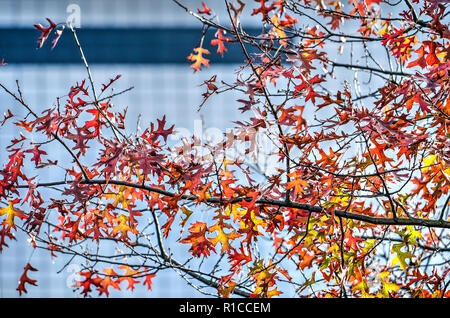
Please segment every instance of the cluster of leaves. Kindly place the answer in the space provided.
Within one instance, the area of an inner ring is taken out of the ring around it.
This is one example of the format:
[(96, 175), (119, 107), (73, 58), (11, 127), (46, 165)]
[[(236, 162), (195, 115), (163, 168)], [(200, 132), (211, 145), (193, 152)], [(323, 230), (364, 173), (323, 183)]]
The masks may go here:
[[(196, 12), (173, 0), (206, 26), (216, 28), (215, 37), (209, 44), (223, 56), (227, 45), (239, 45), (245, 57), (235, 82), (219, 84), (215, 75), (204, 82), (203, 105), (219, 92), (234, 91), (240, 95), (236, 102), (247, 119), (239, 121), (223, 142), (201, 145), (196, 138), (184, 139), (181, 146), (168, 146), (167, 137), (175, 132), (162, 118), (141, 133), (129, 136), (126, 129), (126, 112), (115, 112), (110, 101), (114, 94), (102, 97), (120, 77), (111, 78), (98, 96), (90, 76), (90, 86), (84, 81), (70, 88), (65, 105), (58, 104), (37, 115), (25, 101), (19, 89), (17, 94), (3, 88), (28, 110), (28, 116), (12, 124), (25, 129), (7, 148), (9, 158), (1, 172), (0, 197), (7, 205), (0, 213), (3, 217), (0, 248), (6, 245), (21, 218), (20, 229), (29, 234), (35, 247), (44, 246), (54, 255), (66, 254), (92, 261), (81, 274), (84, 278), (76, 284), (86, 297), (95, 287), (99, 294), (109, 295), (109, 286), (117, 290), (125, 279), (130, 290), (140, 281), (149, 287), (157, 271), (172, 268), (202, 293), (213, 287), (218, 296), (272, 297), (283, 293), (319, 297), (450, 297), (449, 237), (450, 167), (449, 29), (443, 22), (447, 14), (447, 1), (400, 1), (398, 16), (384, 15), (392, 5), (381, 0), (350, 0), (345, 8), (340, 1), (282, 0), (257, 0), (254, 8), (239, 0), (235, 3), (224, 0), (231, 27), (219, 24), (217, 14), (204, 3)], [(269, 173), (256, 169), (244, 156), (257, 154), (259, 132), (273, 142), (279, 166)], [(195, 72), (209, 65), (203, 34), (200, 45), (188, 57)], [(63, 170), (64, 180), (34, 181), (27, 168)], [(246, 11), (262, 21), (262, 33), (256, 37), (246, 34), (241, 20)], [(76, 248), (83, 243), (100, 245), (106, 242), (126, 250), (113, 256)], [(165, 243), (173, 236), (193, 258), (180, 261), (165, 248)], [(50, 143), (59, 143), (71, 163), (52, 161), (45, 149)], [(242, 141), (245, 146), (244, 155), (230, 160), (224, 153)], [(42, 43), (56, 26), (51, 20), (49, 28), (39, 27)], [(24, 283), (36, 283), (29, 279), (26, 268), (18, 292), (25, 292)], [(51, 187), (62, 188), (58, 195), (41, 195)], [(8, 109), (1, 126), (16, 116)], [(363, 56), (353, 59), (356, 45)], [(45, 139), (41, 143), (30, 137), (38, 134)], [(250, 45), (258, 50), (257, 54), (248, 54)], [(338, 54), (349, 49), (348, 59)], [(42, 224), (47, 224), (52, 232), (42, 230)], [(304, 27), (307, 20), (315, 27)], [(97, 269), (104, 262), (110, 267)]]

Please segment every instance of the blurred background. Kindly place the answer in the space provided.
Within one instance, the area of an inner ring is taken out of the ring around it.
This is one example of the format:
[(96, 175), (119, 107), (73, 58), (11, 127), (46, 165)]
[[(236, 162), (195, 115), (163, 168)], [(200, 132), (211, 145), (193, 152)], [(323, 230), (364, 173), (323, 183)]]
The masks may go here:
[[(38, 112), (55, 105), (57, 97), (66, 95), (72, 85), (88, 77), (71, 33), (66, 29), (56, 47), (51, 51), (51, 39), (40, 50), (36, 49), (40, 33), (32, 25), (39, 23), (47, 27), (46, 17), (58, 23), (70, 19), (77, 28), (79, 39), (91, 68), (95, 83), (99, 86), (120, 73), (121, 77), (116, 83), (115, 91), (135, 87), (130, 91), (117, 97), (112, 101), (119, 109), (128, 107), (128, 129), (137, 129), (138, 118), (141, 114), (140, 126), (144, 128), (166, 114), (168, 124), (193, 131), (196, 120), (207, 124), (203, 128), (214, 127), (224, 130), (240, 117), (240, 111), (230, 104), (230, 95), (222, 94), (205, 104), (199, 113), (197, 109), (202, 100), (203, 87), (198, 87), (203, 81), (218, 73), (218, 79), (232, 83), (235, 78), (234, 70), (243, 59), (238, 47), (228, 47), (229, 51), (223, 58), (205, 40), (212, 66), (194, 74), (186, 58), (199, 43), (201, 35), (201, 23), (170, 0), (87, 0), (73, 1), (51, 0), (0, 0), (0, 56), (8, 65), (0, 69), (0, 81), (14, 91), (18, 80), (27, 103)], [(79, 268), (76, 263), (64, 268), (67, 261), (63, 256), (52, 259), (47, 251), (34, 250), (23, 240), (8, 241), (10, 248), (5, 248), (0, 255), (0, 297), (18, 297), (17, 284), (26, 262), (31, 262), (39, 271), (29, 276), (38, 281), (38, 287), (30, 286), (24, 297), (81, 297), (70, 288)], [(166, 271), (160, 273), (154, 280), (152, 293), (138, 288), (133, 294), (125, 292), (119, 294), (112, 292), (111, 296), (156, 297), (179, 297), (202, 296), (187, 286), (185, 281), (173, 272)], [(15, 114), (25, 113), (12, 98), (2, 91), (0, 95), (1, 114), (11, 108)], [(0, 146), (3, 150), (17, 134), (17, 129), (1, 129)], [(250, 33), (260, 22), (260, 17), (242, 18)], [(227, 17), (221, 1), (210, 5), (221, 17)], [(201, 7), (201, 1), (182, 1), (195, 11)], [(52, 155), (52, 160), (62, 159), (62, 155), (56, 151)], [(4, 163), (8, 154), (1, 152), (0, 162)], [(49, 180), (52, 176), (40, 175), (40, 180)], [(214, 37), (214, 31), (210, 30), (207, 37)]]

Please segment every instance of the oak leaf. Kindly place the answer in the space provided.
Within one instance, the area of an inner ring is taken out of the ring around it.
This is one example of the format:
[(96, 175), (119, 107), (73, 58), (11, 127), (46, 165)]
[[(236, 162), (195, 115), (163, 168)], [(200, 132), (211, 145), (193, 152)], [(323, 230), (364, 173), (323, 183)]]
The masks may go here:
[(181, 243), (188, 244), (193, 244), (189, 250), (193, 255), (195, 257), (200, 257), (201, 255), (208, 256), (210, 255), (210, 250), (215, 251), (213, 243), (208, 239), (207, 240), (206, 235), (209, 231), (206, 223), (201, 222), (197, 222), (193, 223), (191, 227), (189, 228), (190, 234), (188, 237), (180, 241)]
[(15, 229), (16, 229), (15, 221), (15, 217), (18, 217), (22, 219), (27, 217), (26, 216), (23, 211), (14, 208), (14, 204), (18, 203), (19, 201), (17, 198), (16, 200), (10, 201), (8, 202), (8, 206), (5, 208), (1, 208), (0, 211), (0, 216), (7, 214), (5, 215), (7, 215), (6, 219), (1, 223), (5, 225), (7, 225), (10, 229), (11, 227)]
[(18, 290), (20, 295), (22, 295), (22, 293), (27, 293), (26, 284), (30, 284), (36, 286), (38, 285), (36, 283), (37, 281), (28, 277), (28, 272), (31, 271), (38, 271), (28, 263), (27, 264), (24, 269), (24, 271), (20, 278), (19, 283), (19, 284), (16, 290)]
[(56, 27), (57, 26), (51, 19), (47, 18), (45, 19), (51, 24), (47, 27), (45, 27), (40, 24), (35, 24), (34, 26), (37, 30), (41, 31), (41, 34), (38, 39), (38, 49), (42, 47), (44, 43), (47, 39), (50, 34)]
[(202, 65), (209, 67), (209, 60), (203, 57), (203, 54), (211, 54), (208, 50), (201, 47), (196, 47), (198, 48), (194, 48), (195, 55), (193, 52), (186, 58), (189, 60), (195, 62), (189, 66), (194, 69), (194, 72), (201, 70)]

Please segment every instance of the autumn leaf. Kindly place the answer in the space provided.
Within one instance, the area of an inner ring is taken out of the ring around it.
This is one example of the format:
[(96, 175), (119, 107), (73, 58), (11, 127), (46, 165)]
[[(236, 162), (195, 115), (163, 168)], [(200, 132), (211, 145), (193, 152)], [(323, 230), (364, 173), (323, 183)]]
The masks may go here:
[(22, 219), (27, 217), (26, 216), (23, 211), (14, 208), (14, 204), (18, 203), (19, 200), (8, 201), (8, 207), (0, 209), (0, 214), (1, 216), (6, 214), (7, 216), (5, 220), (3, 220), (2, 224), (4, 224), (11, 228), (11, 227), (15, 229), (16, 229), (15, 222), (15, 217), (18, 217)]
[(65, 28), (64, 24), (62, 27), (61, 25), (61, 28), (55, 31), (55, 36), (52, 42), (52, 44), (51, 49), (53, 50), (56, 45), (61, 37)]
[(255, 279), (256, 286), (254, 292), (250, 296), (250, 298), (259, 298), (261, 297), (266, 298), (270, 298), (281, 294), (283, 293), (276, 288), (278, 287), (274, 287), (275, 283), (276, 273), (272, 272), (268, 269), (272, 263), (272, 259), (269, 263), (269, 266), (265, 266), (262, 262), (256, 260), (252, 268), (253, 276), (254, 281)]
[(240, 237), (241, 235), (234, 232), (233, 230), (228, 233), (225, 232), (223, 226), (220, 226), (218, 222), (215, 225), (209, 228), (209, 232), (213, 232), (218, 231), (217, 236), (210, 239), (211, 243), (215, 246), (220, 242), (222, 247), (221, 249), (221, 253), (223, 253), (230, 250), (231, 245), (230, 244), (230, 240), (233, 240)]
[(408, 241), (409, 242), (414, 246), (418, 246), (418, 239), (424, 239), (422, 235), (422, 232), (415, 229), (414, 228), (413, 226), (408, 226), (406, 227), (407, 231), (406, 237)]
[(430, 168), (431, 167), (435, 164), (437, 157), (436, 155), (432, 154), (431, 154), (422, 160), (423, 164), (423, 168), (421, 168), (421, 171), (424, 173), (426, 173)]
[(425, 50), (423, 46), (419, 47), (415, 52), (420, 56), (417, 59), (411, 62), (407, 65), (407, 68), (410, 68), (416, 66), (420, 66), (422, 69), (426, 67), (427, 65), (425, 55)]
[(206, 49), (200, 48), (202, 47), (196, 47), (198, 48), (194, 48), (194, 50), (195, 54), (191, 53), (187, 58), (188, 60), (193, 61), (195, 62), (189, 66), (194, 69), (194, 72), (201, 70), (202, 65), (209, 67), (209, 60), (204, 58), (202, 54), (210, 54), (210, 52)]
[(28, 122), (24, 121), (26, 120), (23, 120), (13, 123), (17, 126), (25, 128), (28, 132), (32, 132), (34, 123), (34, 121)]
[(217, 45), (217, 53), (220, 53), (223, 58), (223, 56), (225, 51), (227, 51), (227, 49), (224, 44), (226, 42), (230, 42), (232, 39), (229, 37), (227, 37), (223, 36), (223, 32), (222, 29), (218, 29), (218, 30), (216, 33), (216, 38), (212, 40), (211, 40), (210, 44), (213, 46)]
[(193, 255), (195, 257), (200, 257), (201, 255), (208, 256), (210, 255), (210, 251), (215, 251), (214, 245), (210, 240), (206, 238), (206, 235), (209, 231), (206, 223), (196, 221), (189, 229), (190, 233), (189, 236), (179, 242), (186, 244), (193, 244), (189, 250)]
[(101, 287), (102, 278), (100, 278), (97, 274), (96, 276), (97, 271), (86, 271), (84, 272), (80, 272), (79, 275), (85, 278), (83, 279), (85, 280), (76, 281), (76, 282), (75, 286), (83, 288), (84, 289), (80, 292), (85, 296), (83, 297), (87, 297), (90, 292), (92, 292), (92, 288), (91, 285), (100, 289)]
[[(41, 31), (41, 34), (39, 38), (38, 39), (38, 49), (42, 47), (44, 43), (47, 39), (51, 32), (55, 29), (57, 25), (51, 20), (49, 18), (45, 19), (48, 21), (50, 25), (47, 27), (45, 27), (40, 24), (35, 24), (34, 26), (37, 30)], [(53, 46), (56, 44), (55, 42)]]
[(369, 6), (370, 6), (374, 3), (379, 4), (384, 0), (365, 0), (366, 4)]
[(200, 202), (207, 202), (207, 197), (209, 196), (208, 191), (212, 183), (213, 182), (209, 182), (209, 183), (200, 186), (198, 191), (195, 194), (198, 196), (197, 201)]
[(118, 274), (112, 269), (114, 268), (105, 268), (103, 271), (106, 277), (101, 280), (99, 289), (100, 295), (104, 293), (108, 296), (109, 296), (109, 290), (108, 292), (109, 287), (111, 287), (115, 289), (120, 290), (120, 283), (118, 278)]
[(106, 84), (102, 84), (101, 93), (103, 93), (105, 91), (114, 83), (119, 79), (120, 79), (122, 75), (120, 74), (119, 74), (114, 77), (115, 78), (110, 79), (108, 83)]
[(280, 26), (285, 27), (292, 28), (294, 24), (298, 22), (298, 20), (297, 18), (293, 18), (286, 13), (284, 13), (284, 16), (286, 20), (280, 20), (279, 23)]
[(162, 136), (162, 137), (166, 143), (168, 136), (172, 134), (173, 132), (174, 125), (168, 128), (164, 128), (166, 124), (166, 116), (164, 115), (162, 119), (157, 119), (158, 125), (157, 129), (155, 131), (153, 123), (151, 123), (151, 132), (154, 136), (150, 139), (154, 141), (159, 137)]
[(102, 196), (105, 198), (108, 199), (114, 199), (113, 203), (111, 204), (116, 207), (120, 204), (124, 209), (128, 209), (129, 199), (128, 201), (128, 196), (125, 190), (126, 190), (124, 186), (120, 187), (118, 193), (106, 193)]
[(256, 15), (260, 13), (262, 16), (262, 21), (268, 19), (268, 13), (274, 9), (275, 8), (275, 4), (273, 2), (271, 5), (267, 6), (266, 5), (267, 0), (258, 0), (255, 2), (259, 2), (260, 6), (260, 7), (253, 10), (252, 15)]
[(129, 224), (129, 217), (123, 214), (120, 214), (116, 219), (115, 217), (114, 222), (118, 222), (118, 224), (113, 227), (112, 234), (115, 235), (119, 233), (121, 239), (126, 240), (128, 239), (128, 232), (134, 233), (138, 233), (135, 229), (131, 228)]
[(204, 2), (201, 2), (202, 8), (202, 10), (198, 9), (197, 10), (198, 13), (200, 14), (204, 14), (211, 15), (211, 9), (206, 6)]
[(38, 166), (41, 162), (41, 156), (43, 155), (47, 155), (47, 152), (44, 151), (39, 149), (40, 147), (40, 145), (36, 145), (31, 149), (24, 151), (33, 154), (33, 156), (31, 160), (34, 161), (36, 166)]
[(22, 293), (27, 293), (26, 284), (30, 284), (36, 286), (38, 285), (36, 283), (37, 281), (28, 277), (28, 272), (31, 271), (38, 271), (28, 263), (27, 264), (24, 269), (24, 271), (20, 278), (19, 283), (19, 284), (16, 290), (20, 291), (19, 292), (19, 295), (22, 295)]
[(288, 45), (286, 38), (287, 36), (285, 32), (283, 30), (284, 26), (280, 24), (278, 20), (278, 16), (276, 14), (272, 17), (271, 22), (272, 22), (274, 26), (273, 30), (277, 35), (280, 43), (285, 47)]
[(139, 283), (139, 281), (134, 278), (134, 276), (139, 274), (139, 270), (135, 270), (131, 269), (131, 267), (127, 265), (121, 265), (120, 264), (119, 269), (125, 270), (125, 273), (119, 277), (118, 281), (120, 282), (125, 281), (128, 283), (127, 287), (127, 291), (129, 289), (131, 289), (132, 292), (135, 288), (135, 284)]
[(293, 172), (288, 175), (294, 180), (287, 182), (286, 190), (289, 190), (293, 188), (296, 194), (301, 195), (304, 193), (304, 189), (308, 187), (309, 186), (308, 182), (300, 178), (301, 174), (302, 173), (297, 172)]
[(313, 253), (310, 253), (306, 250), (305, 250), (300, 253), (299, 252), (300, 260), (297, 266), (303, 270), (306, 268), (311, 268), (313, 263), (312, 262), (316, 259), (316, 255), (313, 251)]
[(143, 283), (144, 287), (146, 285), (148, 290), (152, 290), (152, 288), (153, 278), (156, 277), (156, 274), (152, 273), (149, 273), (147, 269), (146, 274)]
[(405, 246), (402, 242), (397, 244), (393, 244), (391, 253), (395, 253), (396, 255), (394, 259), (392, 261), (392, 265), (395, 266), (399, 262), (402, 269), (406, 270), (408, 266), (406, 259), (410, 259), (415, 257), (416, 256), (410, 252), (412, 251), (408, 251), (404, 252), (400, 249)]
[(436, 49), (437, 51), (437, 43), (433, 41), (424, 41), (423, 43), (428, 47), (429, 51), (427, 56), (426, 59), (427, 64), (431, 66), (435, 65), (440, 63), (440, 61), (436, 54), (437, 54)]
[(391, 275), (392, 274), (388, 271), (383, 271), (385, 272), (380, 273), (380, 276), (382, 284), (382, 288), (381, 293), (383, 297), (388, 298), (392, 296), (390, 295), (400, 289), (400, 286), (397, 285), (393, 283), (389, 282), (389, 275)]
[(186, 216), (180, 220), (180, 224), (182, 228), (181, 230), (183, 233), (184, 229), (184, 228), (188, 220), (191, 216), (193, 213), (194, 212), (186, 208), (182, 207), (181, 212)]

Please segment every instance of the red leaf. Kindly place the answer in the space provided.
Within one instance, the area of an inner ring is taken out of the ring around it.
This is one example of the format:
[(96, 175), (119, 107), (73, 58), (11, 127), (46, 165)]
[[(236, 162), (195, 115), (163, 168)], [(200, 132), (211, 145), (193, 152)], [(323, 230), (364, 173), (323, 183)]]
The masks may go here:
[(100, 285), (98, 288), (98, 290), (101, 296), (104, 292), (109, 298), (109, 292), (108, 288), (111, 287), (115, 289), (120, 290), (120, 284), (119, 279), (117, 279), (118, 274), (111, 268), (105, 268), (102, 272), (106, 274), (106, 277), (101, 280)]
[(437, 43), (432, 41), (425, 41), (423, 42), (429, 49), (429, 53), (426, 59), (426, 61), (430, 66), (441, 63), (440, 62), (440, 61), (436, 55)]
[(17, 240), (15, 236), (11, 233), (10, 229), (12, 228), (8, 227), (10, 226), (4, 225), (0, 231), (0, 252), (2, 252), (3, 248), (3, 246), (8, 247), (8, 245), (5, 240), (6, 237), (10, 239), (11, 240)]
[(116, 78), (110, 79), (110, 80), (108, 84), (103, 84), (102, 87), (101, 91), (102, 93), (110, 86), (122, 76), (120, 74), (115, 77)]
[(293, 24), (298, 22), (297, 18), (293, 18), (286, 13), (284, 15), (286, 19), (287, 20), (281, 20), (279, 21), (279, 25), (282, 27), (286, 27), (290, 28), (294, 25)]
[(187, 237), (179, 242), (187, 244), (192, 244), (192, 246), (189, 250), (193, 255), (195, 257), (199, 257), (202, 255), (209, 256), (211, 250), (215, 251), (214, 247), (212, 242), (208, 240), (205, 236), (208, 230), (206, 223), (200, 222), (195, 222), (188, 230), (192, 233)]
[(162, 120), (157, 119), (158, 123), (158, 127), (157, 130), (154, 130), (153, 131), (154, 127), (153, 123), (151, 123), (151, 129), (153, 134), (152, 141), (154, 141), (160, 136), (162, 136), (165, 142), (167, 141), (168, 134), (169, 135), (173, 133), (174, 124), (170, 128), (166, 129), (164, 127), (166, 123), (166, 119), (165, 114), (162, 119)]
[(218, 46), (217, 51), (217, 52), (221, 54), (222, 58), (225, 50), (226, 52), (227, 50), (227, 49), (224, 44), (224, 42), (230, 42), (231, 40), (231, 38), (223, 36), (222, 31), (220, 28), (216, 33), (216, 37), (218, 38), (212, 40), (211, 43), (211, 45), (215, 46), (216, 45)]
[(19, 283), (19, 284), (16, 290), (18, 290), (20, 295), (22, 295), (22, 292), (27, 293), (26, 286), (25, 284), (27, 283), (32, 285), (37, 286), (36, 282), (38, 281), (32, 279), (27, 276), (28, 275), (28, 271), (37, 271), (37, 269), (33, 268), (28, 262), (26, 266), (25, 265), (24, 271), (20, 278)]
[(210, 15), (211, 13), (211, 9), (206, 6), (204, 2), (200, 3), (202, 4), (203, 10), (197, 9), (197, 12), (200, 14), (205, 14)]
[(383, 1), (381, 0), (365, 0), (365, 1), (368, 7), (369, 5), (369, 7), (374, 3), (379, 4)]
[(52, 46), (51, 49), (55, 49), (54, 48), (59, 40), (65, 28), (66, 27), (62, 26), (61, 29), (55, 31), (55, 35), (56, 35), (52, 42)]
[(38, 39), (38, 49), (42, 47), (44, 43), (47, 39), (53, 29), (55, 29), (57, 25), (51, 20), (49, 18), (45, 19), (50, 23), (49, 27), (44, 27), (40, 24), (35, 24), (34, 27), (40, 31), (42, 32), (39, 38)]
[(152, 279), (157, 275), (155, 274), (147, 274), (145, 277), (143, 284), (143, 285), (147, 285), (148, 290), (151, 290), (152, 288)]
[(81, 287), (83, 287), (83, 291), (80, 292), (86, 297), (88, 296), (88, 293), (92, 291), (91, 286), (92, 285), (96, 286), (97, 288), (101, 288), (101, 284), (102, 280), (99, 276), (93, 277), (95, 273), (96, 272), (87, 271), (89, 272), (81, 272), (79, 273), (80, 275), (85, 277), (85, 280), (81, 281), (77, 281), (76, 286)]
[(41, 161), (41, 155), (47, 155), (47, 153), (46, 152), (39, 149), (40, 145), (36, 145), (33, 149), (26, 150), (25, 152), (33, 154), (32, 161), (35, 161), (35, 165), (38, 166), (38, 165)]
[(24, 127), (28, 132), (32, 132), (34, 123), (32, 120), (32, 122), (28, 122), (28, 124), (25, 120), (22, 120), (13, 124), (17, 125), (16, 126)]
[(256, 9), (253, 10), (252, 15), (257, 15), (255, 14), (261, 13), (262, 17), (262, 21), (266, 20), (268, 17), (268, 13), (275, 8), (275, 4), (273, 2), (270, 6), (266, 6), (265, 2), (267, 2), (267, 0), (255, 0), (255, 1), (260, 3), (260, 7)]

